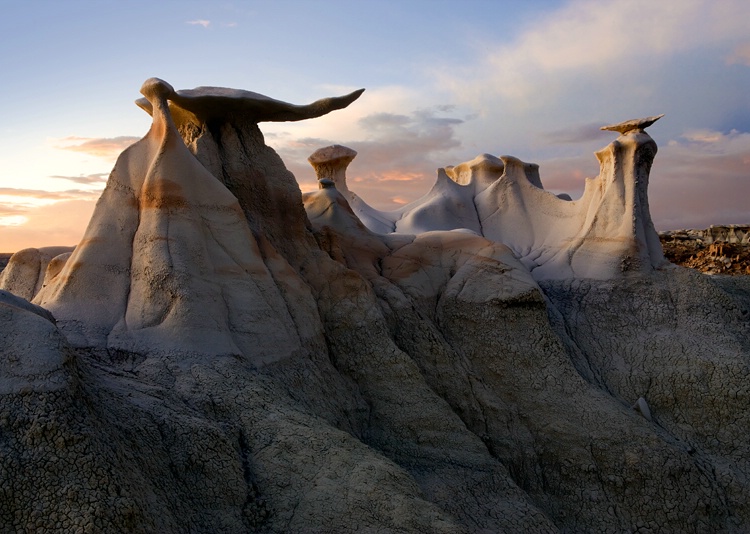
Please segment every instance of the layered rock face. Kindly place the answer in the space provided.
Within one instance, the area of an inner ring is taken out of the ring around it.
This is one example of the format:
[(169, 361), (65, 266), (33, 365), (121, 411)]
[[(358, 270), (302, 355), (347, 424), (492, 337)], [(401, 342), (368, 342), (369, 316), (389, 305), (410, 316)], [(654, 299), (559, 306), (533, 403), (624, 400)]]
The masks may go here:
[[(120, 156), (81, 244), (46, 270), (15, 277), (33, 289), (33, 303), (0, 291), (0, 523), (5, 531), (376, 532), (679, 532), (742, 531), (750, 528), (747, 433), (750, 428), (747, 381), (750, 346), (750, 285), (727, 283), (664, 264), (653, 241), (645, 187), (656, 146), (638, 124), (599, 154), (604, 172), (586, 188), (585, 202), (560, 199), (541, 189), (536, 167), (511, 158), (486, 157), (443, 171), (434, 191), (395, 220), (366, 206), (346, 187), (343, 171), (353, 152), (337, 146), (313, 159), (321, 174), (320, 190), (303, 195), (277, 155), (264, 144), (257, 121), (308, 119), (350, 104), (361, 92), (298, 107), (252, 93), (215, 88), (176, 91), (160, 79), (146, 81), (140, 105), (154, 116), (150, 132)], [(476, 206), (475, 211), (457, 209), (456, 198)]]

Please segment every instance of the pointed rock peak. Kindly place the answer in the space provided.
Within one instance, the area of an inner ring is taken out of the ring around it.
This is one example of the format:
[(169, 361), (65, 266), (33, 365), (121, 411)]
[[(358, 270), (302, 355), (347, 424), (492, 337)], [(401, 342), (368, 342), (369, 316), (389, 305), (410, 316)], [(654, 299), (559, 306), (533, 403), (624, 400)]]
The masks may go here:
[[(152, 78), (145, 83), (143, 87), (155, 80), (171, 90), (164, 95), (176, 107), (191, 113), (203, 121), (222, 119), (232, 115), (241, 115), (255, 122), (270, 122), (298, 121), (322, 116), (332, 111), (345, 108), (359, 97), (365, 90), (361, 89), (343, 96), (324, 98), (307, 105), (295, 105), (268, 97), (264, 95), (244, 90), (218, 87), (203, 86), (194, 89), (174, 91), (170, 85), (157, 78)], [(136, 104), (151, 115), (154, 102), (142, 91), (146, 98), (136, 99)]]
[(653, 124), (658, 120), (664, 116), (664, 114), (660, 115), (630, 120), (616, 124), (603, 126), (599, 129), (606, 131), (614, 131), (624, 135), (632, 131), (642, 131)]

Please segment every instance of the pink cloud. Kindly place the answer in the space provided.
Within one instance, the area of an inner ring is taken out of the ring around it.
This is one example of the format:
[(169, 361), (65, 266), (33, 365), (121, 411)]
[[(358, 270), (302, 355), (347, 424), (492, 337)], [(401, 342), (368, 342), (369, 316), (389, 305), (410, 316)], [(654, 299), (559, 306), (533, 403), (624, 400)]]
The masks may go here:
[(22, 224), (14, 226), (5, 226), (0, 233), (0, 252), (14, 252), (23, 248), (62, 245), (76, 245), (81, 239), (96, 204), (94, 200), (70, 200), (27, 210), (24, 214), (27, 220)]
[(66, 180), (85, 185), (89, 185), (102, 186), (107, 182), (108, 174), (104, 173), (97, 173), (86, 176), (66, 176), (54, 175), (50, 177), (52, 178)]
[[(714, 151), (700, 150), (688, 144), (672, 144), (660, 150), (652, 170), (650, 185), (650, 205), (653, 218), (658, 229), (704, 228), (712, 224), (750, 223), (750, 140), (750, 134), (743, 134), (745, 147), (718, 153)], [(725, 139), (724, 145), (731, 144)]]
[(52, 191), (28, 189), (0, 187), (0, 196), (5, 197), (14, 197), (20, 202), (31, 199), (36, 200), (53, 201), (87, 199), (97, 199), (100, 195), (102, 191), (92, 190), (85, 190), (77, 189), (61, 191)]
[(750, 66), (750, 42), (744, 42), (736, 47), (732, 52), (727, 58), (727, 64), (739, 64), (747, 66)]
[[(461, 119), (440, 116), (444, 113), (452, 111), (452, 106), (436, 106), (431, 108), (416, 110), (408, 114), (374, 113), (360, 119), (360, 124), (367, 135), (365, 139), (355, 140), (308, 138), (290, 140), (282, 135), (272, 136), (274, 147), (300, 183), (314, 183), (315, 173), (306, 158), (317, 149), (334, 144), (342, 144), (357, 151), (358, 155), (347, 170), (347, 180), (350, 184), (356, 184), (355, 191), (372, 205), (380, 209), (395, 209), (404, 203), (419, 198), (428, 191), (436, 177), (436, 168), (458, 163), (449, 159), (449, 151), (462, 146), (456, 135), (456, 127), (465, 121)], [(404, 202), (394, 201), (395, 196)]]
[[(22, 215), (28, 211), (28, 208), (22, 206), (7, 204), (0, 204), (0, 219), (7, 217), (14, 217)], [(2, 226), (1, 222), (0, 226)]]
[(114, 159), (126, 148), (140, 139), (139, 137), (125, 136), (121, 136), (113, 138), (90, 138), (70, 136), (59, 140), (55, 147), (59, 149), (83, 153), (103, 158)]

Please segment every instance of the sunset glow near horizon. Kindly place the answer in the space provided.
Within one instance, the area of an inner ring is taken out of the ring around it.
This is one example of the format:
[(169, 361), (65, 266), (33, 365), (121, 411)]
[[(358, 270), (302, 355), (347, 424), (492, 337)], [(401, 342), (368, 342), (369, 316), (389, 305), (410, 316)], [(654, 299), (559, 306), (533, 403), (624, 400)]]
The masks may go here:
[(151, 118), (133, 104), (143, 80), (156, 75), (181, 90), (206, 85), (246, 89), (299, 105), (365, 87), (364, 95), (347, 108), (317, 119), (292, 123), (261, 123), (267, 144), (276, 149), (305, 192), (316, 187), (314, 172), (305, 159), (318, 148), (337, 143), (359, 151), (347, 174), (350, 188), (376, 207), (390, 210), (424, 195), (434, 183), (437, 168), (469, 161), (479, 154), (510, 155), (538, 164), (545, 188), (579, 197), (586, 177), (599, 173), (593, 152), (609, 143), (615, 135), (598, 130), (601, 125), (663, 113), (665, 117), (647, 130), (660, 147), (650, 178), (650, 207), (657, 229), (702, 228), (712, 224), (750, 224), (750, 3), (745, 0), (678, 0), (465, 1), (430, 0), (354, 2), (347, 1), (127, 2), (86, 0), (1, 2), (3, 97), (0, 103), (0, 252), (52, 245), (75, 245), (80, 239), (118, 153), (147, 133)]

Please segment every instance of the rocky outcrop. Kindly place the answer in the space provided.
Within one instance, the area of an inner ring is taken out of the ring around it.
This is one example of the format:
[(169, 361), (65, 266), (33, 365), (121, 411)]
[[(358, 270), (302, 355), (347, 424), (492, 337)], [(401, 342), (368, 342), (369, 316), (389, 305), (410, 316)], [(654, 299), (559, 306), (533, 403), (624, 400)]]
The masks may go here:
[[(747, 435), (750, 413), (745, 384), (750, 348), (750, 287), (677, 268), (654, 270), (658, 256), (651, 244), (644, 181), (656, 145), (636, 126), (600, 154), (605, 172), (587, 188), (586, 225), (575, 229), (579, 252), (563, 255), (560, 242), (540, 233), (564, 201), (542, 190), (536, 167), (508, 157), (487, 156), (444, 170), (437, 191), (405, 217), (400, 231), (375, 232), (369, 222), (391, 220), (352, 201), (341, 176), (352, 154), (337, 147), (315, 157), (321, 189), (302, 195), (280, 159), (264, 144), (256, 121), (308, 117), (342, 106), (357, 95), (299, 107), (244, 92), (211, 88), (180, 92), (154, 78), (142, 87), (154, 123), (149, 133), (120, 156), (83, 239), (60, 269), (55, 269), (31, 303), (0, 291), (0, 522), (6, 531), (453, 532), (745, 531), (750, 525)], [(544, 212), (515, 243), (488, 236), (484, 224), (495, 215), (515, 226), (525, 217), (520, 202)], [(476, 220), (448, 201), (458, 195), (477, 203)], [(461, 219), (460, 228), (429, 228), (430, 212), (438, 222)], [(519, 243), (535, 245), (543, 261), (532, 260)], [(539, 275), (557, 264), (568, 277)], [(479, 216), (493, 201), (504, 210)], [(605, 250), (615, 254), (617, 265), (599, 255)], [(625, 250), (633, 261), (622, 271)]]
[[(176, 349), (203, 354), (241, 354), (252, 349), (258, 362), (285, 356), (299, 348), (299, 337), (280, 292), (262, 259), (260, 250), (237, 198), (190, 154), (178, 132), (167, 105), (167, 98), (175, 91), (162, 81), (148, 80), (142, 90), (151, 100), (155, 122), (146, 137), (126, 150), (118, 160), (83, 239), (61, 271), (38, 294), (34, 301), (52, 311), (72, 342), (79, 346), (95, 346), (141, 353)], [(267, 322), (276, 326), (261, 333), (254, 331), (255, 324)]]
[(704, 230), (678, 230), (661, 232), (660, 237), (665, 255), (672, 263), (698, 270), (706, 274), (739, 275), (745, 275), (750, 274), (750, 243), (748, 239), (750, 235), (750, 227), (741, 225), (730, 225), (726, 226), (712, 226)]
[(61, 270), (74, 247), (55, 246), (55, 247), (30, 248), (19, 251), (9, 257), (7, 265), (0, 273), (0, 288), (13, 293), (25, 299), (30, 300)]
[(347, 187), (344, 170), (356, 153), (352, 151), (345, 159), (334, 159), (335, 165), (321, 174), (318, 161), (327, 153), (340, 153), (345, 147), (329, 147), (318, 151), (309, 158), (319, 177), (331, 178), (364, 224), (374, 232), (415, 234), (435, 230), (467, 229), (508, 246), (537, 280), (577, 278), (611, 279), (632, 272), (648, 273), (667, 264), (651, 219), (647, 194), (649, 172), (657, 146), (644, 129), (660, 118), (660, 116), (630, 121), (601, 128), (621, 133), (617, 140), (596, 153), (601, 169), (598, 178), (587, 179), (583, 196), (574, 202), (566, 196), (557, 196), (543, 189), (538, 167), (509, 156), (495, 157), (484, 153), (470, 162), (438, 170), (437, 182), (424, 197), (393, 212), (382, 212), (371, 207)]
[(688, 229), (665, 231), (658, 234), (664, 239), (669, 239), (675, 241), (682, 241), (695, 242), (695, 244), (727, 243), (732, 244), (750, 244), (750, 225), (745, 225), (733, 224), (731, 225), (712, 225), (706, 229)]

